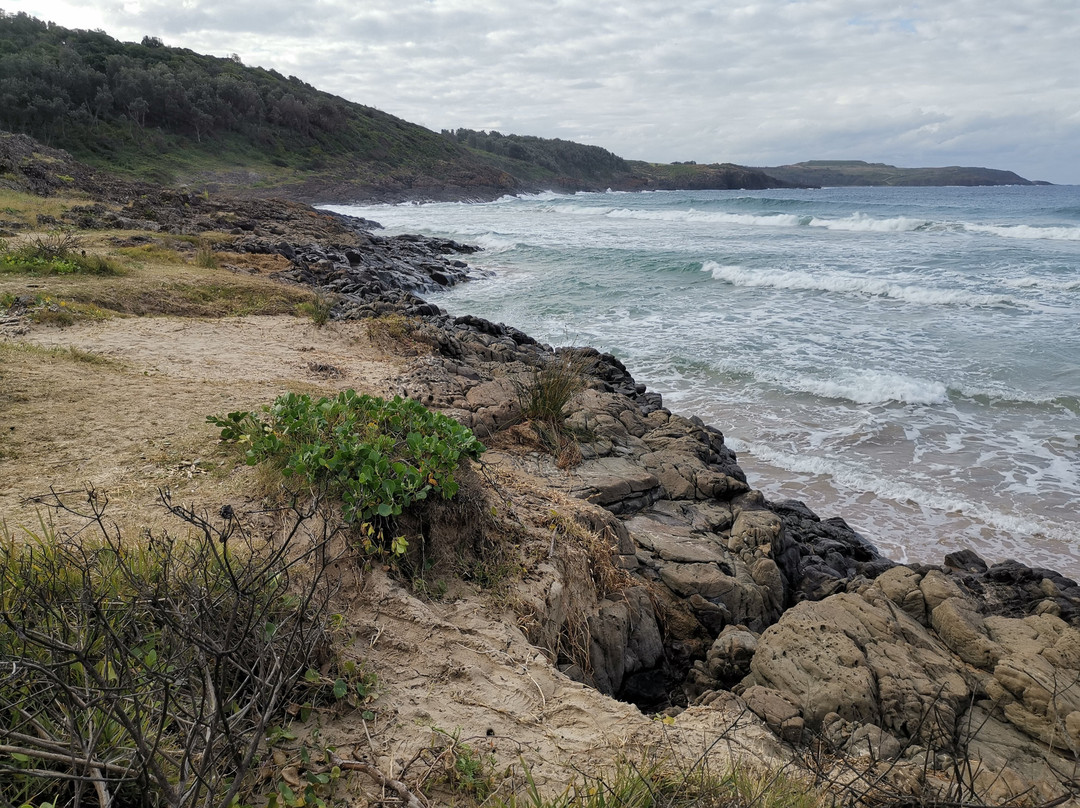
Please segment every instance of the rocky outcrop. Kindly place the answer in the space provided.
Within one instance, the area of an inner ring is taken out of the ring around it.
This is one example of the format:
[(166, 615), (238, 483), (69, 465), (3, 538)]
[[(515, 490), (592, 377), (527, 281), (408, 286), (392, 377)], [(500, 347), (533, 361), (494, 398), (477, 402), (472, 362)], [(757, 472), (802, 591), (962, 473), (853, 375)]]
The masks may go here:
[[(972, 762), (973, 784), (996, 800), (1014, 799), (1032, 787), (1041, 798), (1054, 799), (1073, 786), (1074, 760), (1080, 746), (1080, 631), (1059, 617), (1056, 600), (1031, 600), (1027, 616), (1004, 616), (988, 610), (995, 601), (978, 595), (956, 572), (895, 567), (854, 592), (840, 593), (817, 602), (804, 602), (789, 610), (760, 636), (743, 688), (770, 687), (796, 705), (807, 726), (849, 749), (868, 733), (888, 733), (890, 753), (913, 760), (962, 758)], [(1064, 600), (1074, 601), (1078, 593), (1074, 584)]]
[[(990, 566), (970, 552), (952, 554), (938, 567), (897, 566), (840, 518), (822, 519), (801, 501), (770, 502), (752, 488), (719, 429), (669, 411), (612, 356), (587, 349), (553, 349), (508, 326), (469, 316), (453, 317), (417, 295), (467, 278), (461, 245), (430, 240), (379, 239), (360, 229), (351, 246), (308, 246), (247, 239), (252, 249), (273, 249), (294, 261), (288, 277), (338, 294), (337, 318), (363, 318), (393, 312), (415, 317), (433, 353), (418, 358), (397, 383), (401, 392), (454, 415), (492, 445), (484, 462), (510, 467), (563, 503), (558, 511), (575, 523), (590, 551), (556, 553), (534, 570), (535, 581), (518, 595), (527, 635), (566, 675), (648, 709), (707, 709), (710, 704), (739, 702), (790, 744), (813, 742), (865, 765), (899, 794), (918, 782), (925, 794), (974, 793), (982, 800), (1055, 799), (1073, 789), (1073, 761), (1080, 745), (1080, 586), (1060, 575), (1011, 562)], [(570, 357), (589, 362), (584, 390), (565, 411), (565, 430), (576, 437), (579, 462), (561, 462), (520, 432), (520, 393), (538, 367)]]

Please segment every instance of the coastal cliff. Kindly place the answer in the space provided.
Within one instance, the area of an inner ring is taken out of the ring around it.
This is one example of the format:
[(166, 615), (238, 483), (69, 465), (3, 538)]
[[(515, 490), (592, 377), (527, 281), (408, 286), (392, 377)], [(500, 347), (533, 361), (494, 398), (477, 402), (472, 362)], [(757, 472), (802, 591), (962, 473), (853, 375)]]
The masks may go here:
[[(351, 560), (340, 563), (341, 653), (371, 669), (379, 693), (360, 710), (297, 721), (291, 732), (337, 748), (419, 790), (421, 764), (436, 727), (470, 742), (507, 770), (521, 760), (541, 788), (556, 793), (575, 776), (662, 747), (679, 759), (730, 765), (752, 758), (840, 801), (1042, 803), (1074, 798), (1080, 727), (1080, 586), (1059, 574), (1012, 561), (990, 564), (964, 551), (933, 565), (901, 566), (883, 556), (839, 516), (818, 516), (810, 503), (768, 500), (752, 486), (718, 426), (672, 411), (613, 356), (583, 347), (553, 349), (510, 326), (443, 311), (437, 292), (470, 278), (468, 245), (416, 236), (382, 237), (375, 224), (278, 201), (244, 201), (115, 182), (105, 192), (5, 225), (16, 241), (61, 222), (94, 239), (104, 253), (145, 262), (200, 238), (221, 265), (202, 276), (201, 289), (249, 282), (309, 297), (315, 289), (330, 309), (322, 328), (273, 311), (209, 321), (182, 316), (170, 270), (195, 256), (152, 265), (153, 279), (133, 297), (115, 293), (142, 280), (135, 265), (113, 280), (4, 276), (2, 404), (7, 441), (1, 467), (6, 521), (29, 525), (38, 494), (75, 489), (89, 478), (113, 492), (124, 525), (150, 524), (154, 489), (172, 485), (198, 507), (256, 528), (266, 517), (257, 479), (222, 454), (203, 418), (210, 411), (255, 406), (280, 390), (336, 391), (347, 386), (415, 399), (464, 423), (489, 447), (481, 462), (464, 470), (459, 497), (404, 514), (400, 528), (410, 536), (408, 563), (395, 570)], [(568, 374), (580, 388), (551, 426), (528, 420), (522, 396), (547, 371)], [(75, 304), (109, 309), (114, 313), (157, 312), (156, 318), (75, 315), (66, 329), (46, 328), (34, 314)], [(54, 195), (74, 183), (93, 194), (94, 180), (42, 162), (32, 190)], [(97, 365), (76, 360), (79, 351), (111, 360)]]

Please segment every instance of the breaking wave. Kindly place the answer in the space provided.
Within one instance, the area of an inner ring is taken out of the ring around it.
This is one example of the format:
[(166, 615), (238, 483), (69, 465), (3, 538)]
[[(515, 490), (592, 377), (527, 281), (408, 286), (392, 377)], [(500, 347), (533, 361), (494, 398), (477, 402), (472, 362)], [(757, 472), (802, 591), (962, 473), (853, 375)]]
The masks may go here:
[(973, 295), (969, 290), (926, 287), (901, 284), (891, 280), (833, 273), (821, 274), (802, 271), (750, 269), (733, 265), (723, 265), (713, 261), (704, 261), (702, 271), (709, 273), (715, 280), (743, 287), (853, 294), (927, 305), (952, 305), (972, 307), (1003, 306), (1025, 306), (1024, 301), (1005, 295)]

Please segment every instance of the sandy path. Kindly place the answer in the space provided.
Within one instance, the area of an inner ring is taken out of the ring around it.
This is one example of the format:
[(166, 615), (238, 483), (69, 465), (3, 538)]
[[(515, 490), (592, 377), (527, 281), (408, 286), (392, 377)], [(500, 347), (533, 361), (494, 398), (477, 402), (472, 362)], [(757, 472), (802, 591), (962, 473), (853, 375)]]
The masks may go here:
[[(325, 394), (349, 387), (377, 394), (387, 394), (389, 379), (400, 370), (402, 360), (372, 349), (362, 323), (334, 323), (320, 329), (305, 320), (284, 316), (200, 320), (167, 318), (120, 318), (63, 329), (38, 328), (16, 340), (0, 342), (0, 517), (10, 525), (37, 525), (39, 508), (26, 500), (55, 490), (77, 490), (91, 484), (110, 493), (114, 518), (155, 501), (158, 487), (167, 486), (198, 502), (202, 477), (215, 475), (217, 497), (230, 464), (217, 448), (215, 430), (205, 422), (206, 415), (257, 407), (288, 390)], [(108, 361), (90, 363), (67, 351), (71, 348), (95, 353)]]

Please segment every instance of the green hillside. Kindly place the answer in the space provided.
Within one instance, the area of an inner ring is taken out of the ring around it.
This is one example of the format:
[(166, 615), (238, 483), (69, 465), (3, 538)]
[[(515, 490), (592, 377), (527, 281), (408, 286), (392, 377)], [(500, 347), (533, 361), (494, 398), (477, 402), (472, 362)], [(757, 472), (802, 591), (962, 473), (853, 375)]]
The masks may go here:
[[(262, 195), (280, 194), (306, 201), (370, 199), (485, 197), (528, 190), (601, 190), (608, 187), (672, 187), (663, 166), (643, 173), (607, 150), (566, 141), (461, 129), (437, 133), (372, 108), (322, 92), (293, 76), (242, 64), (239, 58), (219, 58), (167, 46), (150, 36), (137, 43), (123, 43), (99, 31), (72, 30), (22, 14), (0, 14), (0, 129), (30, 135), (49, 146), (66, 150), (83, 162), (135, 179), (233, 189)], [(701, 168), (695, 187), (766, 187), (777, 184), (758, 173), (721, 173)]]

